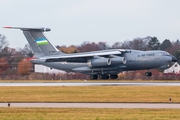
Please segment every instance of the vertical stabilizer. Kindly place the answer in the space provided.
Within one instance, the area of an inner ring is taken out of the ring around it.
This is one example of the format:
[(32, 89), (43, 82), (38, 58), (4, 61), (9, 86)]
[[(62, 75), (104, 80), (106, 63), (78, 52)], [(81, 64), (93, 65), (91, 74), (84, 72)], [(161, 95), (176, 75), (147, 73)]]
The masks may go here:
[(13, 27), (4, 27), (6, 28), (21, 29), (32, 49), (34, 53), (35, 57), (46, 56), (53, 55), (64, 54), (64, 53), (60, 51), (54, 46), (53, 46), (45, 36), (43, 33), (43, 32), (50, 31), (50, 29), (48, 28), (29, 28)]

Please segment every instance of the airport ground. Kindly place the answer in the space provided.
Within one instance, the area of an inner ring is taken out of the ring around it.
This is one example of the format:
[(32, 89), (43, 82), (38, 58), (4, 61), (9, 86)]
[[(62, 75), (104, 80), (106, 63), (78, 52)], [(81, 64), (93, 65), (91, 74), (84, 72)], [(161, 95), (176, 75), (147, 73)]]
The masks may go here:
[(60, 109), (54, 108), (0, 108), (0, 119), (5, 120), (179, 120), (180, 116), (179, 111), (180, 113), (180, 110), (178, 109), (94, 109), (84, 108), (86, 109), (72, 108), (67, 109), (61, 108)]
[[(81, 102), (85, 103), (86, 102), (96, 102), (98, 103), (102, 102), (107, 103), (107, 102), (112, 103), (119, 103), (117, 102), (126, 103), (134, 103), (132, 102), (139, 103), (170, 103), (168, 102), (175, 103), (180, 103), (180, 87), (178, 86), (6, 86), (4, 87), (0, 87), (0, 102), (75, 102)], [(171, 101), (169, 101), (169, 98), (171, 98)]]
[[(112, 102), (119, 103), (125, 102), (128, 103), (166, 103), (171, 104), (176, 103), (180, 103), (180, 86), (128, 86), (123, 86), (5, 86), (0, 86), (0, 102), (8, 103), (9, 102), (55, 102), (53, 103), (62, 102), (87, 102), (89, 103), (94, 102), (98, 103), (105, 102), (114, 103)], [(77, 119), (94, 119), (98, 120), (103, 119), (132, 119), (137, 120), (148, 119), (146, 120), (159, 119), (165, 120), (167, 119), (176, 120), (180, 118), (179, 111), (180, 113), (180, 109), (135, 109), (128, 109), (110, 108), (106, 109), (102, 108), (18, 108), (12, 107), (8, 108), (4, 107), (0, 109), (0, 119), (10, 119), (17, 120), (32, 119), (30, 120), (41, 119), (46, 120), (53, 119), (57, 120), (58, 119), (68, 119), (72, 120)], [(159, 81), (162, 83), (170, 81)], [(82, 82), (90, 82), (88, 81), (79, 81)], [(53, 81), (58, 83), (60, 81)], [(112, 81), (105, 81), (108, 82), (112, 82)], [(113, 81), (114, 83), (118, 81)], [(171, 98), (171, 101), (168, 99)], [(18, 81), (19, 83), (22, 81)], [(175, 83), (178, 81), (174, 81)], [(51, 81), (48, 82), (51, 83)]]

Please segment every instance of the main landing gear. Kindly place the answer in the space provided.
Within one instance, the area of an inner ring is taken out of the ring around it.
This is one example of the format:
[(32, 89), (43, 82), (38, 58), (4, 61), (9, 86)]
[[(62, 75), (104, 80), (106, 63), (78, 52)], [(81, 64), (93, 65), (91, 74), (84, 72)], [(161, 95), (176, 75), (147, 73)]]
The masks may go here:
[(114, 74), (110, 75), (110, 78), (113, 79), (117, 79), (118, 77), (118, 75), (117, 74)]
[(95, 80), (98, 79), (98, 75), (91, 75), (90, 78), (91, 80)]
[(110, 78), (111, 79), (117, 79), (118, 77), (118, 75), (117, 74), (113, 74), (109, 75), (105, 74), (103, 75), (91, 75), (90, 78), (91, 80), (95, 80), (99, 78), (99, 79), (103, 79), (106, 80)]
[(106, 79), (104, 80), (109, 79), (109, 75), (99, 75), (99, 79)]
[(146, 71), (145, 76), (152, 76), (152, 73), (151, 72), (147, 72)]

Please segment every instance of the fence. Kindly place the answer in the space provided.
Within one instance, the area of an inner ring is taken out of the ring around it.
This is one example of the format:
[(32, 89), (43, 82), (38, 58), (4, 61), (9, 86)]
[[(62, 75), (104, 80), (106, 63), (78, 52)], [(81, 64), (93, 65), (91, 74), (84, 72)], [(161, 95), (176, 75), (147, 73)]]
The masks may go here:
[[(28, 75), (9, 74), (1, 74), (0, 77), (1, 80), (88, 80), (90, 79), (89, 75), (86, 75), (78, 73), (61, 73), (57, 74), (41, 73), (32, 73)], [(151, 77), (148, 77), (143, 74), (135, 73), (122, 73), (124, 74), (119, 74), (119, 76), (117, 80), (180, 80), (180, 74), (166, 74), (164, 73), (152, 75)]]

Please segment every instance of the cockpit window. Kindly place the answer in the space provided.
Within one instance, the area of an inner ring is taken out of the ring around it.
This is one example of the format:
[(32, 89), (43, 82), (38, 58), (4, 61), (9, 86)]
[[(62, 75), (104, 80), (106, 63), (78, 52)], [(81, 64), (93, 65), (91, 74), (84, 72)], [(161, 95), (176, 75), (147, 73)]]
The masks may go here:
[(161, 56), (170, 55), (168, 52), (160, 52), (159, 55)]
[(171, 55), (167, 52), (166, 53), (167, 55)]

